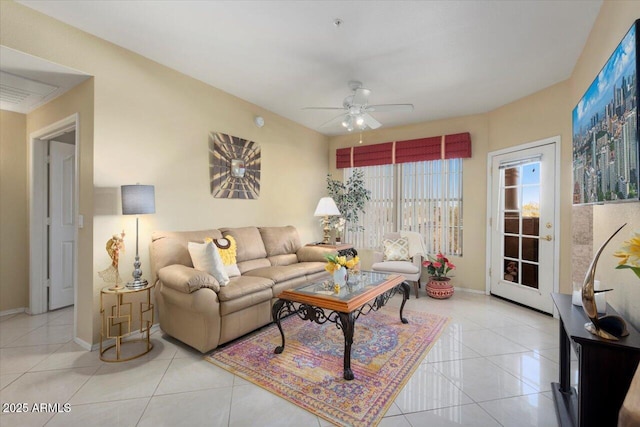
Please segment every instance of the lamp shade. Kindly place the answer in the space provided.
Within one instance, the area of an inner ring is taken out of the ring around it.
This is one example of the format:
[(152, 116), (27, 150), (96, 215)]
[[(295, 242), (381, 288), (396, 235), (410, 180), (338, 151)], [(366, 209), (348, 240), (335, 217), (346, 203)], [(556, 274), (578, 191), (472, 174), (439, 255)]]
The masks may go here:
[(121, 185), (122, 209), (122, 214), (127, 215), (150, 214), (155, 213), (155, 195), (154, 186), (150, 185)]
[(322, 197), (319, 201), (315, 211), (314, 216), (342, 215), (341, 214), (334, 201), (331, 197)]

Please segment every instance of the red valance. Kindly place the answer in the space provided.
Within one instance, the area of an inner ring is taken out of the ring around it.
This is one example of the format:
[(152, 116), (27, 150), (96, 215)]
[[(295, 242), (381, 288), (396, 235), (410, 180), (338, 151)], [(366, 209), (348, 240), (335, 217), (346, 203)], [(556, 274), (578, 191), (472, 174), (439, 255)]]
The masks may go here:
[(443, 159), (464, 158), (471, 158), (471, 144), (470, 133), (463, 133), (401, 141), (361, 146), (342, 148), (336, 150), (336, 168), (356, 167), (424, 161)]

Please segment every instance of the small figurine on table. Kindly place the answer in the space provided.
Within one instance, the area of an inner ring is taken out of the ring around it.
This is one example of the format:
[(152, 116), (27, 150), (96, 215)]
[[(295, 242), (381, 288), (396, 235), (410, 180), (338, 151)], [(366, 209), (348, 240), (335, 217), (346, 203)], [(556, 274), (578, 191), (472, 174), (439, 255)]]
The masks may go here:
[(116, 283), (110, 290), (116, 290), (123, 289), (121, 276), (120, 278), (118, 269), (119, 259), (120, 252), (124, 252), (124, 238), (125, 234), (123, 230), (119, 235), (114, 233), (113, 237), (106, 242), (106, 250), (112, 261), (111, 265), (105, 270), (98, 272), (99, 276), (107, 283)]

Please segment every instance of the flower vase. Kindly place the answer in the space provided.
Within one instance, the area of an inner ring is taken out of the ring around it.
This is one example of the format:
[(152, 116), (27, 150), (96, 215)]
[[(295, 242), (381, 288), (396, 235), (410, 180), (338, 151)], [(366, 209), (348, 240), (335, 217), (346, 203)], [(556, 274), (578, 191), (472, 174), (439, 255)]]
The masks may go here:
[(334, 283), (343, 286), (346, 284), (347, 280), (347, 270), (345, 267), (341, 267), (333, 273), (333, 279)]
[(454, 293), (454, 289), (450, 282), (450, 277), (439, 277), (431, 276), (426, 288), (427, 294), (429, 296), (436, 299), (445, 299), (451, 297)]

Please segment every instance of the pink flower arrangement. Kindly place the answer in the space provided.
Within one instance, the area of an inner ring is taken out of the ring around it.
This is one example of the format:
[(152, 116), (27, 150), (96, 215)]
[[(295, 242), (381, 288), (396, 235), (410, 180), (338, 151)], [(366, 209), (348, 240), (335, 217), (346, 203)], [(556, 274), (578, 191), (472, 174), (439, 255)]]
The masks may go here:
[(447, 259), (443, 254), (439, 252), (434, 259), (432, 256), (428, 255), (428, 260), (423, 261), (423, 266), (426, 267), (429, 275), (437, 279), (442, 279), (447, 278), (447, 274), (451, 271), (457, 267)]

